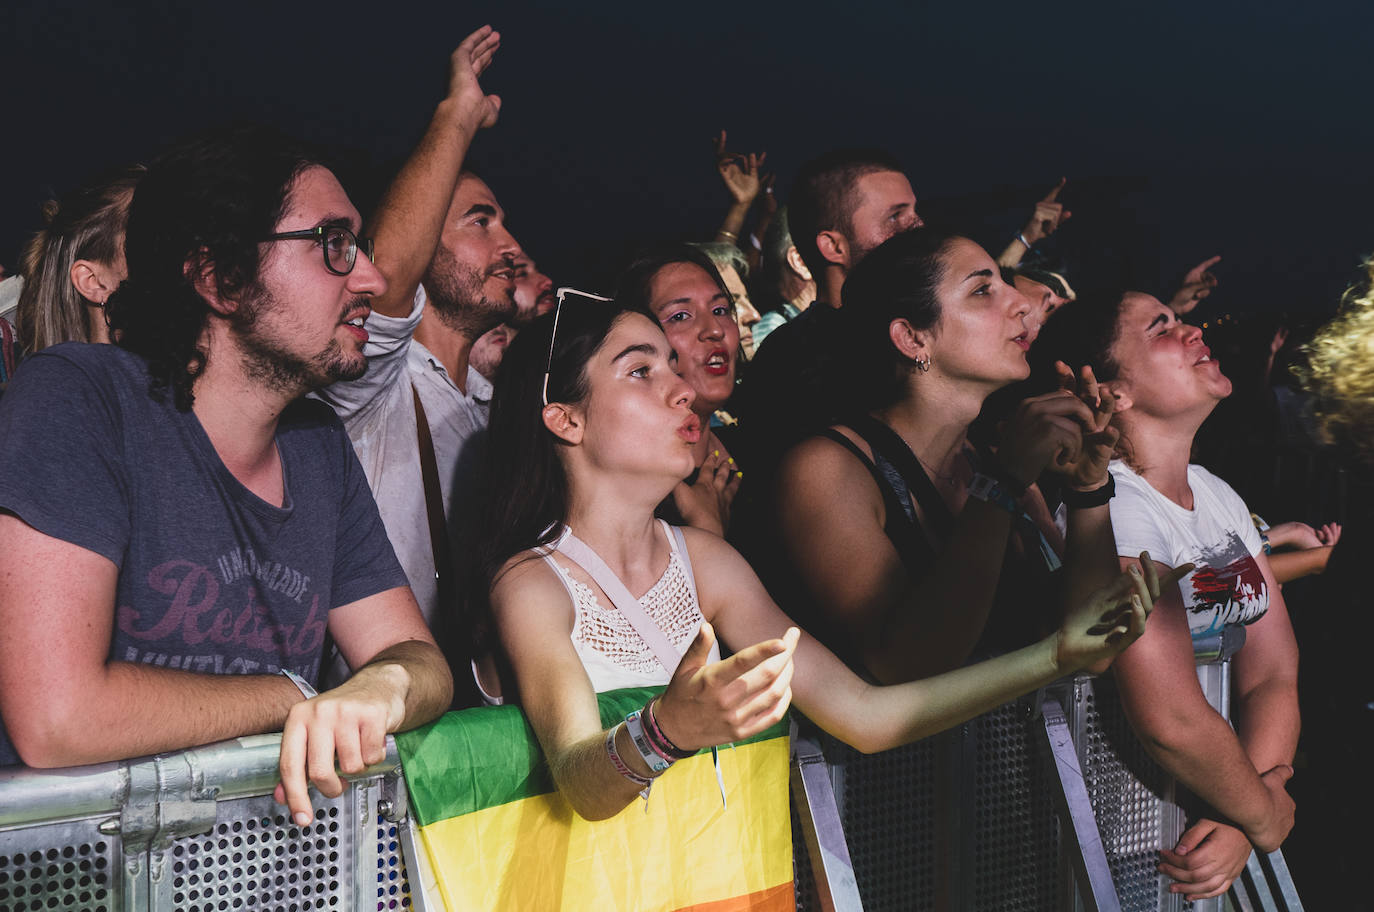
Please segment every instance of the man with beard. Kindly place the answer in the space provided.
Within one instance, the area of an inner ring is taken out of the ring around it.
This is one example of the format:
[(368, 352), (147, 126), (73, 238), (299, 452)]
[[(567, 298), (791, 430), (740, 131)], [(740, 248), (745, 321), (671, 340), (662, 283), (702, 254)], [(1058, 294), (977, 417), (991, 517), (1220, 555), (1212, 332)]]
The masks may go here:
[[(465, 535), (458, 521), (469, 512), (492, 386), (471, 364), (472, 347), (484, 333), (515, 316), (516, 268), (521, 249), (504, 225), (504, 214), (488, 186), (462, 163), (475, 133), (496, 123), (501, 99), (484, 93), (478, 81), (499, 45), (499, 34), (486, 27), (470, 35), (452, 55), (450, 88), (420, 142), (387, 191), (372, 220), (378, 267), (388, 279), (388, 290), (377, 296), (366, 324), (368, 372), (361, 380), (335, 384), (320, 393), (343, 420), (378, 504), (384, 524), (425, 617), (432, 625), (450, 619), (455, 601), (454, 569)], [(341, 659), (333, 663), (331, 679), (344, 677), (348, 669)]]
[(536, 318), (554, 309), (556, 302), (552, 280), (538, 271), (534, 261), (525, 254), (515, 262), (516, 271), (515, 290), (516, 314), (511, 320), (488, 331), (477, 340), (470, 353), (470, 365), (487, 380), (493, 382), (507, 347), (518, 332)]
[[(62, 344), (26, 361), (0, 409), (0, 655), (0, 765), (67, 766), (130, 758), (251, 734), (283, 730), (278, 795), (301, 825), (311, 820), (306, 779), (331, 798), (344, 789), (334, 767), (353, 774), (384, 758), (386, 733), (429, 721), (450, 704), (452, 681), (386, 537), (372, 497), (337, 417), (305, 392), (365, 372), (362, 321), (387, 282), (369, 259), (370, 242), (357, 237), (361, 220), (335, 176), (311, 153), (270, 130), (246, 129), (207, 134), (176, 146), (149, 168), (131, 206), (126, 235), (128, 278), (108, 303), (115, 345)], [(358, 673), (317, 697), (313, 688), (327, 635)]]

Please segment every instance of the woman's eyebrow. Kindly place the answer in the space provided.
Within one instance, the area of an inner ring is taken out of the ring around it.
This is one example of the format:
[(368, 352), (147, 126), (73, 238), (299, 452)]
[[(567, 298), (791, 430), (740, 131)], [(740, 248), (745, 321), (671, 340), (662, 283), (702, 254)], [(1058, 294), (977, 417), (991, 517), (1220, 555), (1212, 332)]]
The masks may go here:
[(657, 355), (658, 351), (657, 347), (650, 343), (640, 343), (629, 346), (613, 357), (612, 362), (613, 364), (630, 355), (636, 353), (641, 353), (652, 356)]
[(1146, 328), (1147, 333), (1153, 331), (1157, 324), (1168, 324), (1168, 315), (1161, 313), (1154, 318)]
[(982, 269), (969, 274), (964, 281), (978, 277), (989, 278), (993, 275), (993, 271), (990, 269)]

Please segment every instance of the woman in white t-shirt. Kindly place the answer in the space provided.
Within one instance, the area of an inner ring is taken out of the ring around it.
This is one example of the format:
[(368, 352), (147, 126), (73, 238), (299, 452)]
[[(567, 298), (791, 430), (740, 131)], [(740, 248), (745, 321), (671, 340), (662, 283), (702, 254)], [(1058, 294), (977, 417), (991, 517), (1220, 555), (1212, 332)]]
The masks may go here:
[[(1147, 549), (1161, 569), (1193, 562), (1196, 568), (1162, 596), (1142, 638), (1115, 660), (1114, 668), (1126, 713), (1146, 749), (1166, 770), (1216, 810), (1216, 818), (1195, 820), (1172, 851), (1164, 851), (1161, 871), (1178, 881), (1170, 888), (1192, 899), (1221, 894), (1244, 867), (1252, 846), (1270, 852), (1282, 842), (1292, 825), (1294, 806), (1285, 789), (1298, 738), (1297, 648), (1287, 611), (1245, 504), (1225, 482), (1189, 461), (1194, 435), (1216, 405), (1231, 393), (1231, 384), (1203, 341), (1201, 329), (1182, 323), (1168, 307), (1147, 294), (1127, 293), (1109, 301), (1080, 302), (1065, 308), (1040, 341), (1050, 357), (1092, 366), (1098, 378), (1118, 399), (1113, 423), (1122, 434), (1111, 470), (1117, 490), (1110, 509), (1117, 550), (1123, 564)], [(1247, 641), (1232, 665), (1232, 727), (1207, 702), (1196, 677), (1192, 639), (1236, 623), (1246, 625)]]
[[(881, 750), (938, 732), (1090, 663), (1110, 659), (1144, 627), (1144, 613), (1167, 581), (1138, 566), (1070, 611), (1059, 631), (1031, 646), (932, 678), (889, 687), (869, 686), (782, 614), (745, 561), (719, 537), (694, 528), (675, 530), (654, 520), (654, 508), (693, 467), (693, 448), (704, 429), (692, 409), (693, 389), (674, 369), (673, 354), (661, 328), (643, 314), (575, 295), (518, 335), (505, 357), (489, 423), (486, 536), (479, 545), (504, 667), (502, 695), (522, 706), (540, 742), (557, 785), (580, 815), (594, 820), (618, 813), (678, 756), (746, 737), (778, 721), (791, 701), (822, 727), (863, 751)], [(667, 686), (662, 695), (608, 730), (600, 723), (596, 692), (626, 686)], [(722, 661), (713, 650), (717, 638), (735, 652)]]

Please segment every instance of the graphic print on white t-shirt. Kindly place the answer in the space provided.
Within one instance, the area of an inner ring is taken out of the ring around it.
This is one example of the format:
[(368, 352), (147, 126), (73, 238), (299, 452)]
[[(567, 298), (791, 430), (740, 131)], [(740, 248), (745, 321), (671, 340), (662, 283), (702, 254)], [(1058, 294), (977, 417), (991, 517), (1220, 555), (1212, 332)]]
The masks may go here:
[(1189, 559), (1199, 567), (1179, 582), (1189, 617), (1189, 627), (1194, 636), (1212, 632), (1227, 624), (1252, 622), (1267, 609), (1268, 601), (1267, 587), (1261, 570), (1236, 532), (1230, 532), (1225, 539), (1213, 546), (1200, 548), (1196, 556)]

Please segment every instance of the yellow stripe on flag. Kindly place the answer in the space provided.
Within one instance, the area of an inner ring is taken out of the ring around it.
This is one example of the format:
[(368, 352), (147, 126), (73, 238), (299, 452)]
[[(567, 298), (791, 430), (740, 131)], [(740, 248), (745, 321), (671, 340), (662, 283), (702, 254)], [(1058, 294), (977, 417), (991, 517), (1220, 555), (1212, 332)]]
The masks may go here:
[(561, 794), (529, 797), (429, 824), (420, 830), (448, 910), (644, 910), (716, 912), (792, 910), (792, 852), (788, 805), (788, 738), (782, 737), (719, 751), (729, 804), (723, 809), (709, 753), (678, 762), (654, 784), (647, 806), (639, 798), (611, 820), (590, 823), (576, 815)]

